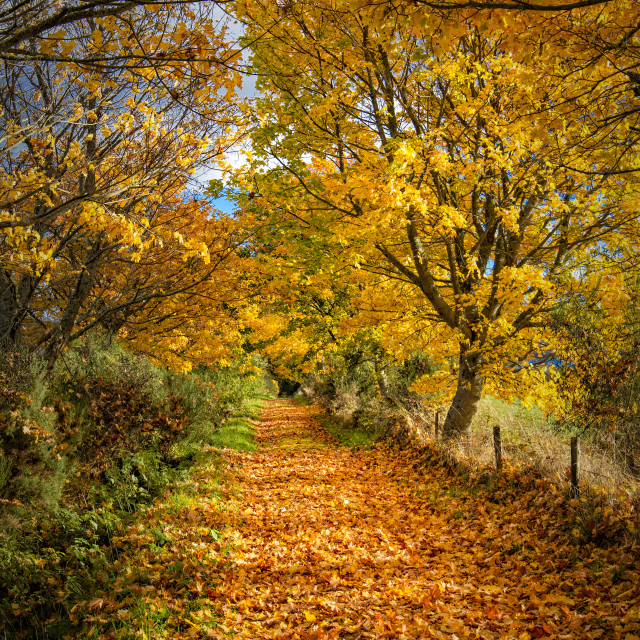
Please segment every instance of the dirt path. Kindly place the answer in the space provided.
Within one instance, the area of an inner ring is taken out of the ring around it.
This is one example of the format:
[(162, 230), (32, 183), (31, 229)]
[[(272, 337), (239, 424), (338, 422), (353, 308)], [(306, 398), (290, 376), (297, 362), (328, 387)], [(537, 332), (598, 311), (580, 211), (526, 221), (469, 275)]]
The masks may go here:
[[(162, 559), (143, 558), (153, 569), (145, 600), (147, 608), (169, 606), (163, 627), (149, 626), (143, 637), (284, 638), (314, 639), (361, 638), (487, 638), (615, 638), (633, 640), (640, 636), (638, 620), (638, 567), (636, 559), (605, 550), (582, 550), (568, 543), (566, 533), (555, 523), (544, 497), (533, 491), (505, 507), (462, 489), (435, 467), (430, 470), (407, 455), (383, 450), (353, 452), (337, 445), (314, 417), (314, 409), (291, 401), (268, 402), (258, 429), (259, 448), (255, 453), (230, 453), (230, 467), (238, 489), (230, 492), (227, 516), (215, 515), (206, 501), (182, 516), (167, 535), (173, 540)], [(190, 547), (197, 558), (181, 568), (186, 579), (166, 582), (176, 557), (188, 555)], [(216, 541), (201, 533), (214, 522), (225, 531)], [(618, 580), (612, 580), (612, 566), (618, 567)]]
[[(545, 530), (526, 514), (510, 523), (491, 518), (500, 507), (457, 499), (449, 489), (444, 501), (440, 477), (416, 486), (410, 477), (402, 484), (402, 461), (385, 459), (385, 453), (353, 452), (337, 446), (313, 417), (313, 409), (283, 401), (269, 404), (258, 429), (260, 452), (241, 457), (239, 519), (233, 542), (239, 556), (222, 592), (230, 602), (226, 626), (233, 637), (266, 638), (448, 638), (609, 637), (636, 628), (619, 624), (623, 614), (631, 609), (627, 594), (627, 606), (604, 602), (589, 590), (589, 574), (578, 571), (575, 584), (558, 574), (556, 547), (545, 557), (547, 541), (536, 537)], [(571, 548), (566, 553), (565, 569), (569, 563)]]

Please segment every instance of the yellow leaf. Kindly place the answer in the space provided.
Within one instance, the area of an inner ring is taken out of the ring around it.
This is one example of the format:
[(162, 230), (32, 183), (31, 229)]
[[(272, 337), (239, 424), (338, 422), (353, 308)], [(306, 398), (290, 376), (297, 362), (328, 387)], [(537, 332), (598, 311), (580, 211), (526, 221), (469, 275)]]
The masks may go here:
[(68, 56), (72, 53), (75, 48), (76, 44), (74, 41), (66, 41), (61, 44), (61, 52), (64, 56)]
[(95, 29), (92, 33), (92, 42), (96, 48), (100, 48), (102, 46), (103, 42), (103, 36), (102, 32), (98, 29)]

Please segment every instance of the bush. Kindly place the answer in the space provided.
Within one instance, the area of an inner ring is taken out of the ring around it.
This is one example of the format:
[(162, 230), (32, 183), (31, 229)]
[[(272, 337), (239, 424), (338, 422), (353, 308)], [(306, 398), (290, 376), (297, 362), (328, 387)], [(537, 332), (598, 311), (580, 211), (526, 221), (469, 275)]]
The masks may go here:
[(0, 635), (4, 630), (4, 637), (18, 638), (61, 637), (68, 627), (74, 603), (85, 595), (95, 583), (97, 574), (105, 576), (109, 558), (104, 545), (109, 541), (119, 519), (112, 512), (102, 509), (81, 514), (69, 509), (58, 509), (51, 512), (34, 514), (33, 518), (23, 519), (12, 529), (5, 529), (0, 534)]
[(54, 506), (59, 501), (70, 466), (69, 460), (60, 453), (66, 448), (65, 436), (57, 430), (54, 408), (47, 404), (49, 388), (44, 376), (44, 370), (37, 360), (22, 351), (0, 351), (0, 498), (11, 501), (16, 500), (30, 504)]
[(269, 392), (264, 376), (264, 363), (255, 356), (216, 371), (204, 369), (188, 374), (175, 374), (127, 351), (115, 341), (92, 336), (72, 346), (47, 379), (38, 359), (23, 353), (3, 352), (0, 364), (0, 637), (28, 638), (64, 636), (73, 617), (73, 603), (85, 595), (101, 574), (106, 580), (110, 539), (122, 519), (159, 494), (171, 483), (184, 476), (203, 447), (212, 443), (228, 416), (244, 411), (249, 399)]
[(562, 363), (561, 389), (565, 402), (564, 414), (559, 417), (559, 426), (565, 430), (584, 437), (597, 446), (607, 451), (621, 469), (634, 476), (640, 476), (640, 404), (638, 400), (640, 389), (640, 316), (635, 304), (629, 306), (618, 322), (612, 322), (607, 312), (600, 305), (583, 300), (574, 300), (559, 307), (554, 317), (556, 329), (567, 343), (566, 359)]
[(73, 456), (78, 466), (69, 491), (77, 494), (76, 504), (86, 501), (93, 506), (105, 502), (128, 513), (150, 500), (188, 468), (203, 447), (214, 444), (216, 435), (225, 419), (242, 410), (248, 399), (267, 392), (263, 378), (263, 362), (255, 356), (216, 370), (203, 368), (189, 373), (176, 373), (160, 368), (141, 357), (135, 357), (117, 344), (92, 338), (72, 349), (61, 361), (59, 376), (60, 395), (56, 405), (60, 423), (68, 425), (75, 438)]
[(396, 362), (377, 345), (364, 343), (363, 348), (353, 344), (326, 363), (324, 369), (308, 377), (303, 386), (305, 393), (324, 405), (333, 416), (345, 427), (362, 430), (380, 437), (418, 429), (423, 420), (422, 412), (425, 398), (410, 390), (413, 382), (427, 372), (433, 370), (433, 366), (424, 353), (417, 352), (404, 362)]

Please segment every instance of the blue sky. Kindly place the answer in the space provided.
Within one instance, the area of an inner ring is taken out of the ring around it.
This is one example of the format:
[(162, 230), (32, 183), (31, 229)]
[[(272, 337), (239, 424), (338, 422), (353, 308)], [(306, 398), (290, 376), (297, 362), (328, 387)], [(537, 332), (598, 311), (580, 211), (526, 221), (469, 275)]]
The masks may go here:
[(235, 204), (224, 197), (217, 197), (219, 198), (209, 199), (209, 201), (213, 206), (222, 211), (226, 213), (233, 213), (237, 208)]

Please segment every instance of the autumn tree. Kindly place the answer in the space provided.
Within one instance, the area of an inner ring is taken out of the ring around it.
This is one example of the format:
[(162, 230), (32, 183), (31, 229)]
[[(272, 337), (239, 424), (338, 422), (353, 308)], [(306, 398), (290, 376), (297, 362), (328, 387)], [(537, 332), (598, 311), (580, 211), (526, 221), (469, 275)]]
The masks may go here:
[[(136, 329), (148, 335), (162, 331), (176, 353), (190, 341), (184, 332), (186, 314), (193, 320), (213, 314), (213, 308), (225, 298), (221, 290), (211, 298), (208, 283), (238, 242), (231, 224), (188, 193), (190, 176), (233, 142), (234, 96), (240, 81), (232, 48), (210, 7), (170, 4), (150, 6), (142, 15), (119, 14), (73, 22), (62, 30), (44, 33), (40, 39), (22, 43), (20, 59), (3, 61), (0, 193), (0, 334), (4, 341), (23, 343), (43, 353), (51, 367), (69, 342), (95, 325), (127, 331), (132, 340)], [(197, 292), (204, 294), (200, 301), (215, 300), (210, 310), (193, 314)], [(172, 52), (186, 43), (194, 50), (178, 59)], [(72, 56), (97, 65), (57, 59)], [(226, 55), (227, 65), (217, 64)]]
[[(282, 262), (290, 268), (321, 264), (326, 274), (362, 285), (355, 322), (385, 323), (387, 340), (402, 349), (413, 343), (446, 365), (425, 381), (425, 390), (455, 389), (443, 432), (448, 439), (467, 432), (483, 391), (506, 395), (548, 383), (548, 375), (531, 365), (544, 361), (556, 337), (548, 331), (547, 312), (599, 243), (611, 241), (636, 224), (634, 186), (593, 164), (606, 161), (608, 150), (599, 143), (588, 156), (584, 151), (594, 104), (557, 100), (566, 86), (560, 75), (549, 74), (549, 61), (559, 50), (529, 51), (525, 59), (510, 49), (509, 33), (491, 30), (471, 19), (425, 20), (366, 7), (353, 12), (348, 5), (315, 3), (297, 7), (255, 3), (242, 11), (250, 38), (268, 32), (253, 45), (253, 61), (263, 95), (257, 102), (253, 173), (247, 176), (247, 191), (261, 194), (244, 204), (248, 223), (275, 227), (274, 240), (282, 243)], [(615, 100), (596, 101), (599, 116), (620, 111), (620, 101), (633, 99), (629, 87)], [(603, 96), (620, 89), (618, 76), (601, 77)], [(609, 130), (623, 134), (613, 123)]]

